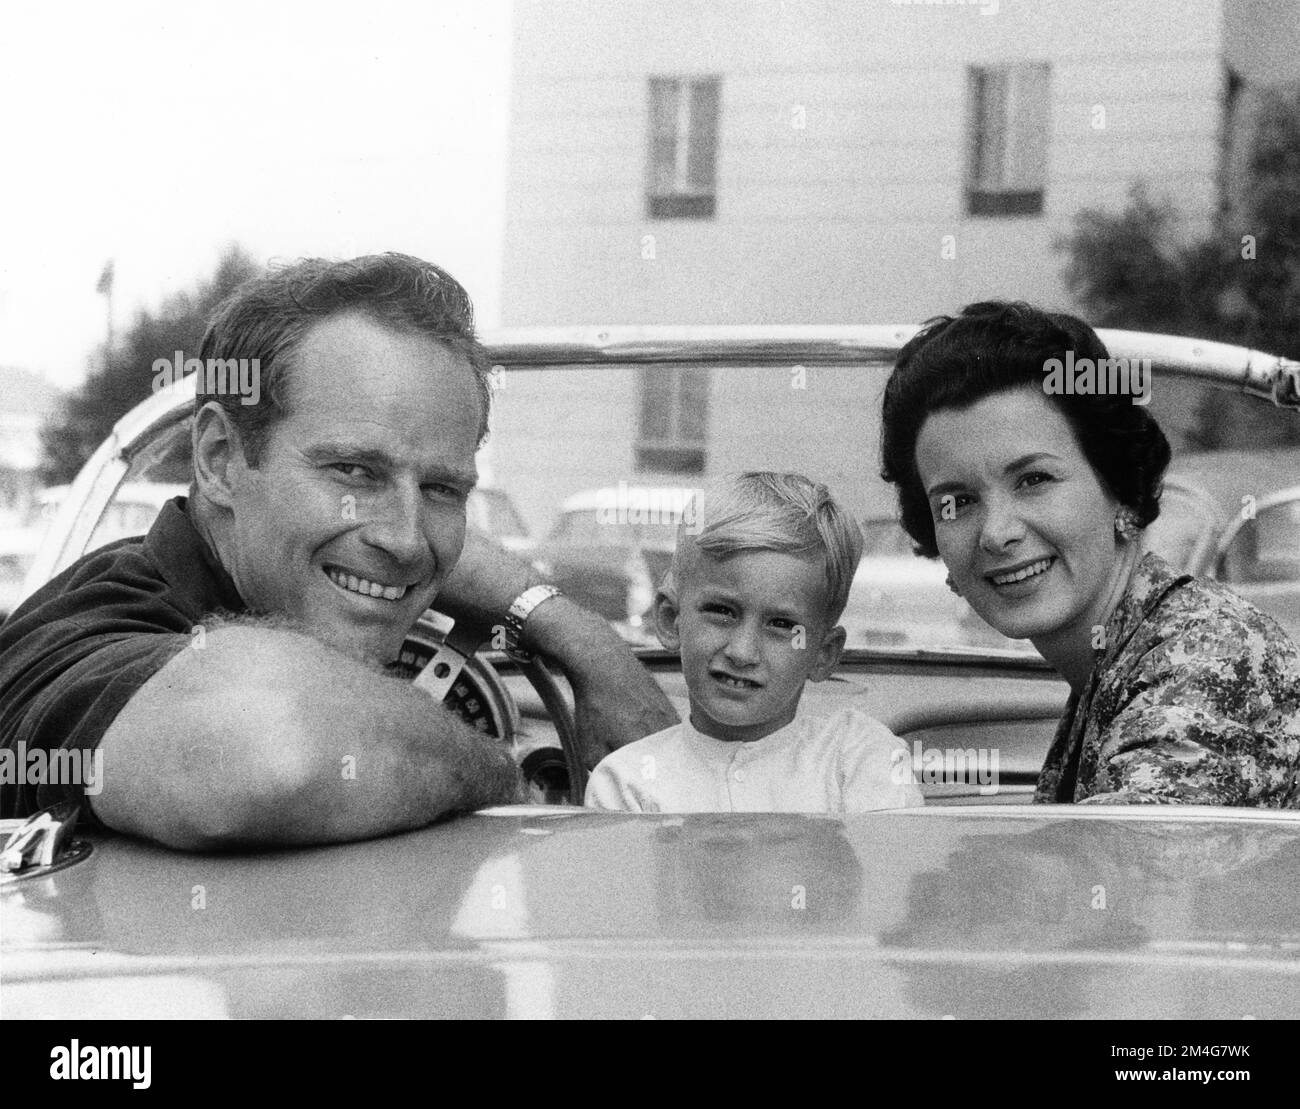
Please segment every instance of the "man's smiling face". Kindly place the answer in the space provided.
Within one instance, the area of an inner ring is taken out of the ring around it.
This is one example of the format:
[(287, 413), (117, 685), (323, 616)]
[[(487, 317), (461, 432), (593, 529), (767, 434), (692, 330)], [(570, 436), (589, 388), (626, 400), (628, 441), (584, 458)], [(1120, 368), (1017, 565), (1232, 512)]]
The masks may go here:
[(283, 613), (305, 625), (320, 638), (383, 663), (396, 658), (405, 635), (429, 604), (457, 561), (465, 541), (466, 499), (476, 480), (475, 458), (483, 410), (470, 364), (446, 346), (426, 336), (399, 331), (356, 311), (326, 318), (307, 332), (293, 357), (286, 415), (270, 427), (256, 468), (249, 467), (237, 448), (229, 461), (231, 522), (220, 554), (247, 605), (256, 612)]

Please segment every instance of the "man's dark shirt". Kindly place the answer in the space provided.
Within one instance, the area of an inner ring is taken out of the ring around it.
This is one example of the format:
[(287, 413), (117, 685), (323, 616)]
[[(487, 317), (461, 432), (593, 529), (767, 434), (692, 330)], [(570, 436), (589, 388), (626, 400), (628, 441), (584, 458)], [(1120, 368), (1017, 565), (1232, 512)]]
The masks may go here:
[[(147, 535), (119, 541), (83, 557), (24, 602), (0, 628), (0, 746), (16, 752), (10, 770), (16, 770), (20, 742), (27, 753), (37, 749), (93, 751), (116, 716), (141, 686), (182, 649), (202, 645), (196, 628), (210, 614), (246, 612), (235, 585), (192, 524), (184, 496), (169, 501)], [(64, 799), (81, 799), (84, 784), (17, 784), (11, 772), (0, 785), (0, 817), (23, 816)], [(92, 817), (83, 804), (82, 820)]]

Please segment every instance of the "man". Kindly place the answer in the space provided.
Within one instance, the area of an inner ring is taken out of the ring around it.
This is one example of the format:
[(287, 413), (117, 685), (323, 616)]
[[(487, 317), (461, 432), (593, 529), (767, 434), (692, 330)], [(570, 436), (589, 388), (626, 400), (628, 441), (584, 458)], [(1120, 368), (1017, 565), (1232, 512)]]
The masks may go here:
[[(579, 726), (595, 756), (676, 721), (665, 697), (604, 621), (561, 596), (538, 590), (531, 569), (479, 537), (466, 540), (465, 501), (476, 480), (475, 454), (487, 430), (490, 389), (467, 294), (440, 268), (391, 253), (337, 264), (312, 259), (246, 284), (219, 308), (203, 340), (200, 358), (257, 359), (262, 379), (258, 404), (237, 392), (196, 398), (191, 496), (168, 503), (147, 537), (124, 541), (83, 558), (23, 604), (0, 631), (0, 742), (11, 749), (97, 751), (104, 778), (84, 794), (93, 818), (112, 828), (185, 849), (346, 841), (424, 825), (446, 814), (517, 799), (518, 776), (509, 754), (413, 688), (382, 673), (432, 599), (455, 618), (513, 628), (522, 648), (540, 651), (563, 668), (574, 689)], [(0, 785), (0, 814), (22, 814), (83, 790), (69, 785)]]

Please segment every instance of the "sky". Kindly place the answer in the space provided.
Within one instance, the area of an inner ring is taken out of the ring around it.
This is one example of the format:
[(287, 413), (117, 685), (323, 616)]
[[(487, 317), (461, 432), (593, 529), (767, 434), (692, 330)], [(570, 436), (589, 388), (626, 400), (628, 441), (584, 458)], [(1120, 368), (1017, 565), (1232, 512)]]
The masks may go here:
[(510, 58), (510, 0), (370, 0), (365, 4), (294, 0), (82, 3), (6, 5), (0, 31), (0, 364), (27, 368), (66, 388), (80, 381), (105, 338), (107, 306), (95, 287), (109, 258), (115, 263), (114, 321), (121, 330), (141, 307), (156, 308), (168, 294), (187, 290), (211, 273), (225, 246), (237, 241), (261, 262), (315, 255), (346, 257), (390, 248), (416, 254), (444, 266), (468, 287), (484, 326), (499, 320)]

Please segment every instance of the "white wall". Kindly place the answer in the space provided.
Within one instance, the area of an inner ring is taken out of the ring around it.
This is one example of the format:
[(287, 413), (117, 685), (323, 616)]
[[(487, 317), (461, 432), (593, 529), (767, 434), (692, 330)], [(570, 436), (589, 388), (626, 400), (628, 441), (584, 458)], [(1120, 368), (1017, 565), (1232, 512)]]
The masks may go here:
[[(798, 470), (827, 484), (856, 514), (877, 515), (893, 511), (892, 491), (878, 478), (879, 400), (887, 371), (885, 367), (808, 367), (797, 377), (790, 368), (714, 368), (710, 378), (709, 441), (705, 476), (746, 469)], [(495, 398), (490, 443), (492, 480), (507, 489), (535, 538), (549, 532), (564, 498), (576, 492), (620, 484), (694, 485), (701, 479), (649, 474), (636, 470), (634, 452), (639, 406), (639, 373), (635, 369), (510, 371)]]
[[(1130, 183), (1140, 177), (1179, 202), (1193, 231), (1215, 207), (1223, 49), (1220, 0), (1000, 0), (996, 14), (983, 15), (979, 6), (917, 6), (874, 0), (859, 3), (662, 0), (522, 0), (517, 4), (502, 323), (796, 323), (911, 322), (993, 294), (1068, 305), (1054, 241), (1082, 205), (1120, 206)], [(1051, 140), (1045, 213), (1040, 217), (972, 220), (963, 215), (966, 66), (1007, 58), (1052, 62)], [(717, 217), (709, 221), (649, 221), (644, 218), (647, 78), (652, 74), (722, 75)], [(943, 235), (956, 236), (956, 259), (940, 258)], [(1105, 111), (1105, 128), (1092, 126), (1097, 105)], [(807, 127), (792, 126), (801, 108)]]

